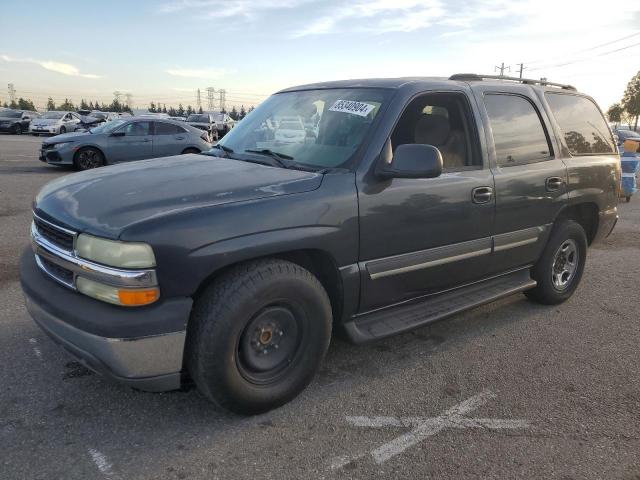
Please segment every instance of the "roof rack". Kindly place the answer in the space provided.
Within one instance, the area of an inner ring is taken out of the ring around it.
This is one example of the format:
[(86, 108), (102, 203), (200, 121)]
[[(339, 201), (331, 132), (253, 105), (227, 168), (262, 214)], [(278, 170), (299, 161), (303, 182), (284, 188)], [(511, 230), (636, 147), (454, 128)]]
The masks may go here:
[(548, 86), (557, 87), (562, 89), (576, 91), (577, 89), (572, 85), (549, 82), (545, 79), (538, 79), (540, 80), (515, 77), (496, 75), (482, 75), (470, 73), (464, 73), (460, 74), (455, 74), (449, 77), (449, 80), (468, 81), (481, 81), (484, 79), (491, 79), (512, 81), (524, 84), (534, 84), (544, 86)]

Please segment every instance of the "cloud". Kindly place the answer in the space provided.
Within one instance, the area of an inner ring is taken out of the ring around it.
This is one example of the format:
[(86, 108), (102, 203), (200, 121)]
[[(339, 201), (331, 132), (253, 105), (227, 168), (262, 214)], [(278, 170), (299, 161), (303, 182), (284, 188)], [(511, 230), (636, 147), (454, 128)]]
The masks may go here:
[(184, 11), (188, 11), (201, 18), (226, 18), (237, 17), (254, 18), (258, 16), (263, 12), (269, 10), (294, 8), (312, 0), (237, 0), (233, 1), (223, 0), (175, 0), (162, 4), (159, 9), (159, 13), (168, 14)]
[(175, 76), (192, 78), (209, 79), (214, 79), (219, 78), (230, 72), (224, 69), (206, 69), (208, 68), (198, 69), (182, 68), (177, 67), (165, 70), (170, 75)]
[(82, 73), (76, 66), (69, 64), (48, 60), (39, 60), (30, 58), (18, 59), (2, 54), (4, 55), (0, 55), (0, 59), (6, 62), (27, 63), (37, 65), (47, 70), (69, 76), (82, 77), (82, 78), (93, 79), (101, 78), (99, 75), (87, 73)]

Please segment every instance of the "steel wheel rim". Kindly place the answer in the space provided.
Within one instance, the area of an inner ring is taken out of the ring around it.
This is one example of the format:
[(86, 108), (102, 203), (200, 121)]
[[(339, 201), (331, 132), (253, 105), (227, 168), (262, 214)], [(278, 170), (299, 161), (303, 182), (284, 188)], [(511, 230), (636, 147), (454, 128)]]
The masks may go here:
[(236, 364), (242, 376), (249, 382), (256, 385), (266, 385), (276, 382), (286, 374), (300, 352), (303, 334), (303, 322), (295, 308), (291, 305), (283, 304), (272, 304), (261, 309), (247, 324), (241, 334), (236, 347)]
[(97, 151), (88, 149), (90, 150), (84, 150), (79, 153), (79, 162), (82, 169), (90, 169), (99, 167), (101, 162)]
[(554, 288), (559, 291), (563, 291), (567, 289), (575, 277), (579, 263), (579, 248), (575, 240), (571, 239), (566, 239), (560, 246), (555, 253), (552, 266), (551, 277)]

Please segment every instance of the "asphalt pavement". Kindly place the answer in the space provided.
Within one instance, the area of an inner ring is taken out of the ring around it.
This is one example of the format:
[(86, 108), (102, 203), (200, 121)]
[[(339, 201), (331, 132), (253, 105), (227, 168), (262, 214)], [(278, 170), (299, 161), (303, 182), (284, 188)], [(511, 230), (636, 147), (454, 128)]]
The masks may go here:
[(418, 330), (367, 346), (355, 346), (335, 339), (318, 377), (300, 397), (280, 409), (255, 417), (240, 417), (215, 409), (195, 390), (157, 394), (140, 392), (110, 382), (73, 361), (34, 324), (24, 308), (17, 270), (18, 253), (27, 246), (32, 199), (45, 182), (73, 171), (46, 165), (36, 160), (41, 137), (0, 135), (0, 406), (0, 479), (295, 479), (372, 478), (459, 479), (463, 478), (640, 479), (640, 354), (640, 197), (620, 205), (620, 220), (613, 234), (603, 243), (590, 248), (581, 287), (567, 303), (553, 307), (536, 305), (517, 295)]

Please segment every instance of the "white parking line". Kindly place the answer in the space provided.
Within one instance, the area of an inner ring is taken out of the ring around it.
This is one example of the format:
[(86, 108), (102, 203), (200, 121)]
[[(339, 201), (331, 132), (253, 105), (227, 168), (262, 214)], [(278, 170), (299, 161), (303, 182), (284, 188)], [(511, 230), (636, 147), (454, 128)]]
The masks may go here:
[(381, 464), (409, 448), (447, 428), (480, 428), (493, 430), (500, 429), (524, 429), (530, 426), (528, 422), (524, 420), (495, 419), (487, 418), (470, 418), (463, 416), (483, 405), (490, 399), (495, 398), (495, 394), (487, 390), (468, 399), (449, 409), (439, 416), (435, 417), (396, 417), (378, 416), (374, 417), (358, 416), (347, 416), (346, 421), (355, 427), (376, 428), (386, 428), (390, 427), (411, 428), (410, 431), (372, 450), (367, 454), (360, 454), (352, 456), (344, 456), (334, 459), (330, 466), (332, 470), (339, 469), (357, 459), (370, 455), (377, 464)]
[(99, 471), (103, 474), (108, 477), (113, 477), (114, 473), (112, 469), (112, 464), (108, 460), (105, 455), (95, 449), (91, 448), (88, 451), (93, 461), (96, 465)]
[(31, 338), (30, 337), (29, 342), (32, 346), (34, 353), (38, 359), (42, 360), (42, 354), (38, 346), (37, 347), (38, 344), (37, 339), (33, 338)]

